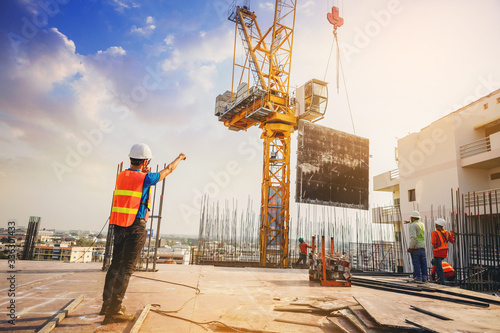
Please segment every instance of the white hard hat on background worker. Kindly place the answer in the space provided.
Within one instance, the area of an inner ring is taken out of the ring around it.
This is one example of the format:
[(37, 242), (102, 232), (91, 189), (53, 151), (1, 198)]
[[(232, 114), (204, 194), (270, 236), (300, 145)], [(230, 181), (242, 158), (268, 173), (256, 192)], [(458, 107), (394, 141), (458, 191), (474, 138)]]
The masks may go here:
[(439, 218), (435, 221), (435, 225), (438, 225), (444, 228), (446, 224), (446, 222), (443, 218)]
[(134, 144), (131, 148), (129, 155), (130, 158), (139, 159), (152, 159), (152, 154), (151, 150), (149, 146), (143, 143), (138, 143), (140, 144)]
[[(420, 213), (417, 211), (415, 210), (411, 212), (409, 216), (411, 217), (409, 218), (420, 219)], [(406, 220), (403, 222), (407, 224), (411, 222)]]
[(414, 210), (410, 215), (410, 217), (417, 218), (415, 219), (420, 219), (420, 213), (418, 211)]

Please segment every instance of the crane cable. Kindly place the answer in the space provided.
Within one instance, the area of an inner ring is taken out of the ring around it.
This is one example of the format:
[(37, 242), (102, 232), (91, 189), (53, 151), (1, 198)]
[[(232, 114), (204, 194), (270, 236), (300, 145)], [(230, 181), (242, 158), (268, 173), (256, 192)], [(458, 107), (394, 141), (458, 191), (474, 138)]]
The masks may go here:
[[(356, 134), (355, 129), (352, 112), (349, 96), (344, 73), (343, 67), (340, 55), (340, 51), (338, 54), (338, 61), (340, 65), (340, 68), (342, 73), (342, 77), (346, 93), (346, 95), (349, 111), (350, 116), (353, 129), (353, 134)], [(338, 41), (336, 33), (334, 34), (337, 45), (337, 50), (338, 48)]]
[[(334, 38), (332, 41), (332, 46), (331, 46), (327, 64), (323, 81), (326, 81), (327, 72), (331, 58), (331, 56), (334, 46), (336, 46), (337, 52), (337, 72), (336, 76), (337, 88), (337, 94), (339, 94), (339, 90), (340, 84), (339, 85), (340, 77), (340, 71), (342, 72), (342, 77), (346, 93), (346, 95), (349, 111), (352, 126), (354, 135), (356, 134), (350, 101), (347, 88), (341, 57), (339, 46), (337, 33), (337, 29), (335, 27), (333, 31)], [(339, 72), (339, 67), (341, 68)]]

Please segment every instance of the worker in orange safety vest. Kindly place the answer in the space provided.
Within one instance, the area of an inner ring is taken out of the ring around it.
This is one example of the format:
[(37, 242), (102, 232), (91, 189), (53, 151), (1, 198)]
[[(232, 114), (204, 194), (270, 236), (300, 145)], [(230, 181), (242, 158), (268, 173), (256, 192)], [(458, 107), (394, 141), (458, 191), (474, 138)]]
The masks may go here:
[[(455, 281), (455, 271), (451, 265), (447, 262), (443, 260), (442, 262), (442, 266), (444, 274), (446, 281)], [(440, 282), (441, 284), (439, 277), (437, 277), (435, 264), (435, 260), (434, 257), (431, 261), (432, 266), (431, 277), (433, 281)]]
[(444, 285), (445, 283), (445, 276), (443, 271), (442, 260), (448, 256), (448, 248), (449, 250), (448, 242), (453, 243), (455, 242), (455, 230), (452, 230), (451, 233), (444, 229), (446, 222), (443, 218), (438, 218), (435, 222), (435, 226), (436, 230), (433, 231), (431, 235), (431, 242), (433, 246), (433, 256), (434, 258), (436, 271), (439, 278), (440, 283)]
[(303, 265), (306, 265), (307, 253), (307, 248), (312, 248), (311, 246), (304, 242), (303, 238), (299, 238), (299, 245), (300, 251), (299, 258), (296, 263), (295, 266), (298, 267), (299, 263), (302, 262), (302, 266), (300, 267), (303, 267)]
[(161, 181), (174, 170), (181, 161), (187, 159), (183, 152), (171, 163), (159, 172), (150, 172), (149, 164), (152, 158), (151, 149), (146, 144), (140, 143), (132, 146), (129, 156), (131, 167), (123, 171), (117, 176), (109, 225), (113, 228), (114, 235), (112, 260), (106, 275), (103, 293), (103, 303), (99, 315), (105, 315), (102, 324), (133, 321), (136, 316), (124, 314), (125, 308), (122, 303), (129, 281), (130, 277), (134, 271), (146, 240), (146, 224), (149, 214), (149, 207), (150, 187)]

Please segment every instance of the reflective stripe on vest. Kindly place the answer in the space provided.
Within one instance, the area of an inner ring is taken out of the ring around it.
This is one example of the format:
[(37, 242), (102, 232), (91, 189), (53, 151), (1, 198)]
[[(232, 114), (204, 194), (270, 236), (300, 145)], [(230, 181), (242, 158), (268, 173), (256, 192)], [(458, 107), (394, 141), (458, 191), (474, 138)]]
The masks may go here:
[(415, 222), (419, 227), (420, 228), (420, 232), (416, 239), (419, 241), (423, 241), (425, 240), (424, 235), (424, 227), (422, 223), (420, 222)]
[(434, 251), (445, 250), (449, 249), (448, 243), (448, 239), (447, 232), (448, 231), (442, 232), (436, 230), (435, 232), (436, 232), (438, 236), (439, 242), (438, 244), (434, 246)]
[(446, 275), (447, 272), (450, 276), (450, 273), (454, 273), (454, 269), (452, 268), (451, 264), (448, 263), (443, 261), (442, 264), (443, 271)]
[[(110, 219), (110, 224), (114, 224), (123, 227), (127, 227), (133, 224), (141, 204), (141, 200), (143, 188), (143, 185), (146, 174), (139, 171), (125, 170), (120, 173), (117, 178), (113, 199), (113, 204)], [(147, 213), (146, 220), (148, 215)]]

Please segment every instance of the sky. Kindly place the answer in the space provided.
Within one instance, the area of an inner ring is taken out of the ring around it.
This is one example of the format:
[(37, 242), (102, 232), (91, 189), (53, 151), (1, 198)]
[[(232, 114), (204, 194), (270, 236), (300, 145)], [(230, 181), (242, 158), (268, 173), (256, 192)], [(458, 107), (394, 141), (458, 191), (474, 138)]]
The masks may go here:
[[(202, 1), (114, 0), (7, 0), (0, 3), (0, 227), (6, 227), (8, 221), (15, 221), (18, 226), (28, 226), (29, 216), (41, 216), (41, 228), (65, 230), (102, 230), (109, 215), (117, 167), (122, 161), (128, 168), (128, 153), (133, 143), (146, 142), (153, 151), (152, 169), (170, 163), (182, 151), (187, 157), (166, 180), (161, 233), (198, 235), (201, 197), (207, 193), (211, 201), (244, 209), (248, 202), (258, 211), (262, 178), (262, 143), (258, 126), (239, 132), (230, 131), (214, 117), (215, 97), (231, 87), (234, 38), (234, 24), (226, 19), (231, 0)], [(424, 0), (298, 0), (297, 4), (290, 83), (293, 90), (313, 78), (329, 82), (329, 99), (326, 117), (317, 124), (364, 137), (370, 140), (370, 177), (397, 168), (393, 153), (398, 140), (500, 87), (500, 5), (500, 1)], [(338, 31), (343, 74), (337, 94), (337, 73), (332, 28), (325, 17), (333, 5), (338, 6), (345, 23)], [(260, 27), (266, 29), (272, 25), (274, 2), (250, 0), (250, 9), (256, 13)], [(297, 133), (292, 134), (292, 224), (298, 207), (294, 202), (296, 143)], [(391, 205), (391, 194), (374, 193), (370, 182), (370, 206)]]

